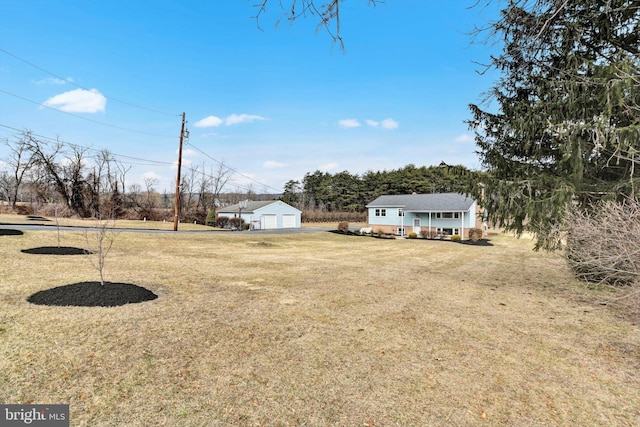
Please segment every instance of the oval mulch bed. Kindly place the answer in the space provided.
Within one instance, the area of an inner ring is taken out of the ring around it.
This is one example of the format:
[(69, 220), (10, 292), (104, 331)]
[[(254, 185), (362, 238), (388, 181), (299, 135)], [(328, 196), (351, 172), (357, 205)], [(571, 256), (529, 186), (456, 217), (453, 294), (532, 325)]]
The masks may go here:
[(131, 284), (106, 282), (103, 286), (100, 282), (83, 282), (61, 286), (37, 292), (29, 297), (27, 301), (33, 304), (55, 306), (110, 307), (153, 300), (157, 298), (158, 296), (146, 288)]
[(46, 247), (41, 247), (26, 249), (21, 250), (21, 252), (30, 254), (47, 255), (89, 255), (93, 252), (80, 248), (74, 247), (69, 247), (61, 246), (63, 247), (53, 246), (44, 246)]
[(24, 234), (21, 230), (7, 229), (0, 229), (0, 236), (5, 235), (22, 235)]
[(40, 216), (30, 215), (26, 217), (28, 220), (37, 221), (52, 221), (48, 219)]

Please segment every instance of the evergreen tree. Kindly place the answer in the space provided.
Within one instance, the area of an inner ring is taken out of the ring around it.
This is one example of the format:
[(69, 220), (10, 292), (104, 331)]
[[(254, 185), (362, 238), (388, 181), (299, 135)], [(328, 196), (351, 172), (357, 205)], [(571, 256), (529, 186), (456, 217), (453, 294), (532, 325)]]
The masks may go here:
[(498, 111), (489, 111), (471, 104), (473, 119), (469, 123), (475, 131), (481, 159), (487, 171), (485, 205), (493, 222), (516, 232), (531, 231), (538, 237), (538, 247), (556, 248), (567, 208), (574, 205), (587, 210), (599, 200), (637, 197), (636, 190), (639, 183), (635, 168), (640, 166), (640, 58), (638, 48), (640, 44), (640, 2), (632, 0), (510, 0), (501, 13), (500, 20), (490, 25), (490, 39), (503, 42), (502, 54), (492, 57), (492, 65), (503, 74), (490, 91), (491, 98), (497, 102)]

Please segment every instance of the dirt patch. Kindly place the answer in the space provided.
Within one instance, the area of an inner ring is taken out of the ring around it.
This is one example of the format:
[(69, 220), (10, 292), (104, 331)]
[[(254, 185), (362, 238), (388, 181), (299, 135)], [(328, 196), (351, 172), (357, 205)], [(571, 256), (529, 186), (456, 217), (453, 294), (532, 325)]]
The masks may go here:
[(107, 307), (120, 306), (127, 304), (144, 302), (156, 299), (157, 295), (145, 288), (132, 284), (107, 282), (103, 285), (99, 282), (83, 282), (61, 286), (38, 292), (27, 298), (28, 302), (39, 305), (60, 306)]

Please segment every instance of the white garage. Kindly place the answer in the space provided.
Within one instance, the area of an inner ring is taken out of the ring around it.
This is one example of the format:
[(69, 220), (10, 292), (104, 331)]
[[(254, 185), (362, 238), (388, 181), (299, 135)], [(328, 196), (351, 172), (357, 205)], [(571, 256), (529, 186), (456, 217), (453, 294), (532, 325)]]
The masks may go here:
[(250, 224), (251, 228), (255, 230), (266, 229), (297, 228), (301, 228), (301, 211), (279, 200), (272, 200), (270, 201), (246, 201), (241, 204), (232, 205), (221, 209), (217, 212), (218, 216), (225, 216), (231, 218), (241, 217), (246, 224)]

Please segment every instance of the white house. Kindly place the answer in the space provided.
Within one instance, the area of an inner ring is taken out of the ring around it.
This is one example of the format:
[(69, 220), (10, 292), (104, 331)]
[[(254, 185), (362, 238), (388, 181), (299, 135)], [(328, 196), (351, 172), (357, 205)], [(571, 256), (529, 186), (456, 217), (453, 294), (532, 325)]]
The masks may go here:
[(433, 193), (431, 194), (384, 195), (374, 200), (366, 206), (368, 210), (368, 222), (373, 231), (379, 231), (401, 235), (411, 232), (419, 233), (426, 232), (443, 236), (459, 235), (465, 240), (469, 235), (469, 229), (474, 228), (484, 229), (478, 206), (474, 199), (457, 193)]
[(301, 228), (301, 211), (279, 200), (272, 200), (270, 201), (246, 201), (223, 208), (217, 211), (218, 216), (225, 216), (231, 218), (236, 218), (240, 217), (253, 229), (257, 230), (287, 228)]

